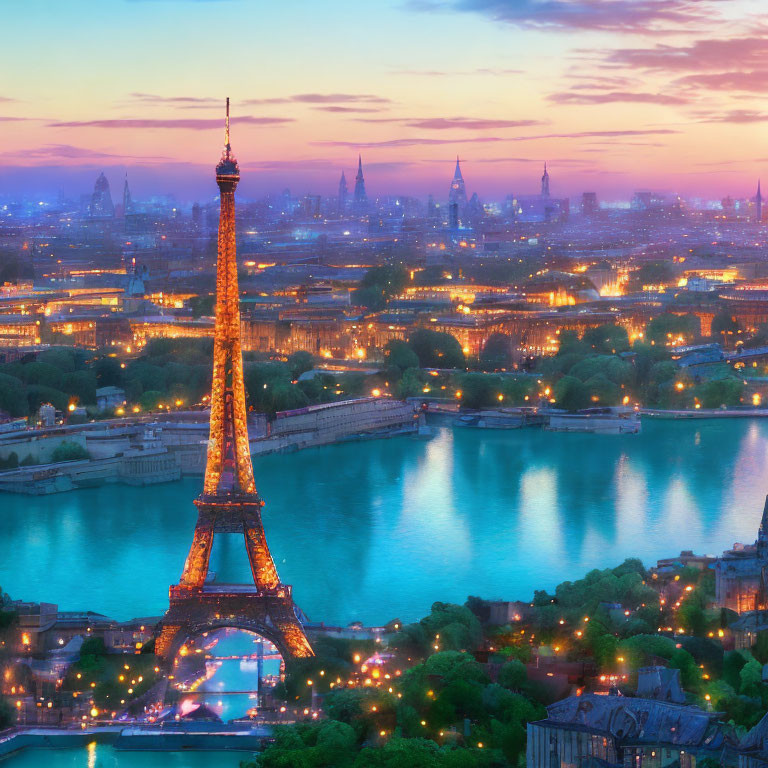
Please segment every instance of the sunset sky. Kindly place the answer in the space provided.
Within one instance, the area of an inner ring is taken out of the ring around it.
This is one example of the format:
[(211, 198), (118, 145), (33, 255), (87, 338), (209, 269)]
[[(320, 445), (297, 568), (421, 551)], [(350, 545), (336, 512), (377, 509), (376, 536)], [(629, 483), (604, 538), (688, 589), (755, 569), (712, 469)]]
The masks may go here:
[(3, 3), (0, 65), (0, 195), (90, 191), (96, 174), (103, 169), (116, 191), (127, 169), (136, 198), (171, 192), (186, 201), (214, 196), (213, 167), (220, 154), (224, 96), (233, 101), (233, 145), (243, 173), (241, 195), (254, 196), (288, 187), (295, 193), (335, 193), (342, 168), (352, 182), (358, 151), (362, 153), (369, 195), (395, 193), (446, 197), (457, 152), (461, 157), (468, 191), (486, 200), (536, 191), (544, 159), (549, 163), (553, 195), (575, 195), (595, 189), (603, 199), (626, 199), (639, 188), (709, 197), (750, 196), (761, 173), (768, 179), (768, 8), (763, 0), (315, 0), (28, 0)]

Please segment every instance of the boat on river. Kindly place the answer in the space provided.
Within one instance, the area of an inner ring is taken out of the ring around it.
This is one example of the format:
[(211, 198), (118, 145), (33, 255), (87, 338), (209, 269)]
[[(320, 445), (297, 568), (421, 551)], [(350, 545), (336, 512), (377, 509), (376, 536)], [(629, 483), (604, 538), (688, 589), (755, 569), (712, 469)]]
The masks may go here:
[(600, 407), (580, 410), (576, 413), (554, 412), (549, 413), (549, 420), (544, 428), (549, 431), (574, 432), (602, 434), (639, 434), (641, 430), (640, 413), (633, 408), (615, 407)]

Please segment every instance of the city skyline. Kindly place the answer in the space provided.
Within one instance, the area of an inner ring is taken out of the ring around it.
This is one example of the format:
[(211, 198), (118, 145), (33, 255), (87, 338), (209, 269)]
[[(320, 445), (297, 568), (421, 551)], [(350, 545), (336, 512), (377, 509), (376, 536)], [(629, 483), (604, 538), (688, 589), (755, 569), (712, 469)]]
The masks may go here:
[[(225, 95), (231, 95), (243, 169), (250, 171), (242, 193), (250, 198), (283, 189), (335, 195), (341, 171), (354, 178), (358, 153), (362, 153), (369, 198), (394, 193), (445, 198), (456, 154), (460, 154), (467, 191), (488, 199), (536, 192), (544, 160), (552, 172), (552, 195), (573, 196), (592, 189), (603, 199), (627, 199), (639, 188), (711, 198), (751, 196), (761, 172), (761, 130), (767, 118), (759, 99), (768, 86), (768, 35), (754, 0), (675, 0), (671, 2), (598, 0), (404, 2), (364, 7), (341, 1), (317, 7), (298, 1), (271, 8), (234, 0), (109, 0), (94, 14), (83, 0), (52, 7), (41, 0), (5, 10), (9, 43), (0, 55), (5, 67), (19, 74), (0, 91), (0, 119), (4, 140), (1, 184), (26, 194), (89, 189), (95, 172), (104, 171), (114, 187), (127, 168), (137, 198), (170, 192), (185, 200), (212, 196), (210, 145)], [(33, 63), (20, 69), (14, 62), (27, 55), (30, 29), (36, 42)], [(235, 29), (225, 57), (212, 41), (227, 37)]]

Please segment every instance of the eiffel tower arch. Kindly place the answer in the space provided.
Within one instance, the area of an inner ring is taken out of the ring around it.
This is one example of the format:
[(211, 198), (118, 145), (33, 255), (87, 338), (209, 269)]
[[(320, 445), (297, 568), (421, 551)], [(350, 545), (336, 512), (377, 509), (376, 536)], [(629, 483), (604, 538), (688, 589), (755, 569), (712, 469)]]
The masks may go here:
[[(240, 177), (238, 164), (231, 150), (229, 138), (229, 102), (227, 98), (225, 150), (215, 172), (221, 200), (218, 242), (215, 321), (209, 442), (203, 492), (195, 501), (199, 513), (193, 539), (179, 583), (171, 586), (169, 592), (169, 608), (158, 627), (155, 651), (170, 665), (182, 646), (190, 639), (205, 632), (224, 627), (255, 632), (274, 644), (287, 664), (297, 658), (312, 656), (313, 652), (297, 614), (290, 586), (281, 583), (267, 543), (261, 516), (262, 500), (256, 490), (249, 447), (243, 373), (236, 254), (234, 192)], [(243, 584), (219, 584), (209, 578), (210, 557), (215, 535), (242, 533), (253, 583)]]

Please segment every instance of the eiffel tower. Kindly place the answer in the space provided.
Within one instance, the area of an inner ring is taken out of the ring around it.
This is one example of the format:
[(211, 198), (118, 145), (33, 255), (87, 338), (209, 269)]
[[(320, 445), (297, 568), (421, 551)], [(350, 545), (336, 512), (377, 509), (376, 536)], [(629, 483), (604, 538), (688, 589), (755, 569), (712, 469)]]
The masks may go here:
[[(179, 583), (171, 586), (169, 592), (170, 606), (161, 622), (155, 649), (157, 654), (170, 663), (187, 640), (204, 632), (223, 627), (254, 631), (273, 643), (287, 663), (296, 658), (312, 656), (313, 652), (297, 616), (290, 586), (281, 583), (266, 541), (261, 515), (262, 501), (255, 486), (248, 439), (240, 331), (239, 293), (237, 276), (234, 193), (240, 178), (239, 167), (230, 147), (229, 102), (227, 98), (225, 148), (215, 172), (220, 196), (213, 369), (209, 439), (203, 492), (194, 502), (199, 511), (191, 547)], [(242, 533), (253, 580), (252, 584), (218, 584), (208, 581), (210, 555), (215, 535), (220, 533)]]

